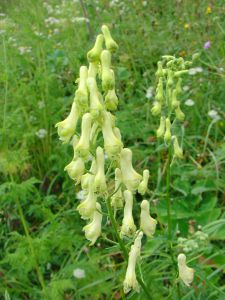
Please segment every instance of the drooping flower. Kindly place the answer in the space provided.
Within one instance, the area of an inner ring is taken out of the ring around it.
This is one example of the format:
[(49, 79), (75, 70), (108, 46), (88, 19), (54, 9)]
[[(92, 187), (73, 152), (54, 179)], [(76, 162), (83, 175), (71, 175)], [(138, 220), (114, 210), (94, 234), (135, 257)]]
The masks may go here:
[(182, 159), (183, 157), (183, 151), (181, 147), (179, 145), (178, 140), (176, 136), (173, 136), (173, 140), (174, 154), (175, 157), (180, 158)]
[(125, 190), (124, 193), (125, 202), (124, 211), (124, 215), (123, 219), (120, 233), (121, 237), (126, 236), (134, 236), (134, 235), (136, 231), (136, 226), (135, 226), (132, 212), (133, 208), (133, 196), (131, 191), (127, 190)]
[(169, 142), (170, 141), (172, 136), (171, 135), (171, 123), (169, 118), (166, 118), (166, 130), (164, 136), (164, 140), (165, 142)]
[(87, 57), (89, 62), (96, 62), (100, 61), (100, 57), (103, 47), (102, 49), (103, 43), (104, 38), (102, 34), (99, 34), (96, 39), (96, 41), (94, 47), (87, 53)]
[(85, 169), (85, 165), (83, 159), (79, 157), (76, 157), (63, 169), (68, 172), (69, 177), (74, 180), (78, 185), (79, 181), (80, 183), (81, 177), (84, 173)]
[(113, 39), (111, 36), (109, 29), (106, 25), (103, 25), (101, 28), (102, 31), (104, 36), (105, 42), (105, 43), (107, 50), (111, 51), (112, 52), (116, 51), (118, 49), (118, 45), (117, 44)]
[(96, 119), (100, 117), (102, 113), (103, 109), (103, 104), (101, 103), (100, 94), (99, 94), (97, 85), (96, 80), (94, 77), (89, 77), (87, 80), (87, 84), (90, 96), (90, 111), (93, 118)]
[(149, 237), (151, 237), (154, 235), (157, 223), (157, 221), (153, 218), (151, 217), (149, 209), (149, 203), (147, 200), (143, 200), (141, 204), (141, 208), (140, 223), (140, 228), (143, 232), (145, 234)]
[(105, 164), (104, 152), (102, 148), (101, 147), (97, 147), (96, 152), (96, 165), (97, 169), (96, 174), (94, 178), (94, 187), (96, 192), (100, 194), (105, 194), (107, 190), (106, 180), (105, 173), (104, 162)]
[(81, 111), (87, 111), (88, 107), (88, 90), (87, 86), (88, 70), (86, 66), (81, 66), (80, 69), (79, 79), (79, 83), (78, 88), (75, 93), (75, 100)]
[(54, 126), (58, 128), (58, 134), (60, 138), (60, 140), (64, 143), (68, 143), (75, 132), (77, 123), (79, 118), (79, 112), (77, 106), (75, 102), (73, 102), (70, 114), (68, 116), (64, 121), (59, 122)]
[(79, 141), (75, 147), (75, 152), (77, 152), (79, 156), (85, 159), (87, 159), (87, 158), (89, 154), (90, 142), (90, 138), (91, 128), (92, 118), (90, 113), (85, 113), (82, 118), (81, 135)]
[(142, 179), (142, 176), (135, 171), (132, 164), (132, 152), (130, 149), (126, 148), (125, 148), (121, 151), (120, 156), (120, 167), (122, 174), (123, 183), (124, 183), (127, 189), (133, 192), (138, 189), (138, 187)]
[(88, 219), (92, 218), (94, 212), (96, 208), (97, 195), (95, 194), (94, 189), (94, 178), (92, 177), (90, 177), (87, 196), (84, 201), (83, 201), (78, 205), (77, 209), (83, 219)]
[(113, 130), (113, 120), (112, 116), (110, 112), (104, 112), (103, 117), (102, 131), (104, 140), (104, 148), (106, 152), (110, 158), (113, 158), (119, 154), (123, 146), (122, 142), (121, 141), (115, 134)]
[(86, 191), (87, 189), (88, 191), (89, 183), (90, 178), (94, 177), (96, 175), (97, 169), (96, 161), (93, 157), (92, 162), (89, 172), (88, 172), (81, 177), (81, 185), (82, 189)]
[(193, 268), (189, 268), (186, 263), (186, 258), (185, 254), (182, 253), (178, 255), (178, 262), (179, 278), (183, 281), (185, 285), (189, 287), (192, 282), (194, 278), (194, 270)]
[(166, 120), (164, 116), (163, 115), (160, 119), (160, 124), (156, 132), (157, 137), (159, 138), (163, 137), (165, 132), (165, 128)]
[(85, 236), (88, 240), (92, 241), (91, 242), (90, 246), (94, 245), (94, 244), (98, 238), (101, 234), (102, 212), (101, 214), (101, 206), (97, 201), (96, 205), (91, 222), (84, 227), (83, 230), (85, 232)]
[(143, 173), (143, 179), (139, 185), (138, 188), (138, 192), (142, 195), (144, 195), (146, 193), (148, 185), (149, 175), (150, 177), (149, 170), (144, 170)]
[(110, 51), (106, 50), (103, 50), (101, 54), (101, 71), (102, 87), (104, 91), (106, 91), (114, 89), (115, 85), (115, 78), (113, 70), (111, 68), (111, 55)]
[(115, 209), (123, 207), (123, 195), (121, 187), (122, 183), (122, 174), (120, 169), (118, 168), (116, 168), (115, 171), (115, 187), (113, 196), (111, 198), (111, 204)]
[(129, 253), (128, 265), (127, 267), (125, 279), (123, 283), (124, 288), (124, 292), (127, 293), (131, 290), (133, 289), (134, 291), (139, 292), (139, 286), (136, 277), (136, 273), (135, 271), (137, 259), (140, 257), (141, 247), (141, 240), (143, 236), (143, 234), (144, 233), (140, 232), (139, 233), (133, 244)]

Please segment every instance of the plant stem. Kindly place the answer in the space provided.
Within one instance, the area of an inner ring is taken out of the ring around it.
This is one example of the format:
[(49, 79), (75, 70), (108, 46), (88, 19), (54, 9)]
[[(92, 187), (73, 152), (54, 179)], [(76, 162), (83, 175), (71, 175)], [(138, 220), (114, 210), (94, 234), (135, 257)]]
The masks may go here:
[(171, 214), (171, 206), (170, 191), (170, 187), (171, 175), (170, 171), (171, 159), (171, 147), (169, 147), (168, 156), (168, 160), (166, 174), (166, 192), (167, 210), (167, 215), (168, 233), (168, 240), (169, 244), (171, 244), (172, 234)]
[(32, 243), (32, 239), (29, 233), (29, 231), (26, 222), (23, 212), (23, 211), (18, 198), (16, 198), (16, 203), (18, 208), (19, 214), (24, 230), (26, 236), (28, 240), (30, 251), (32, 256), (35, 261), (35, 266), (38, 278), (38, 279), (43, 290), (45, 289), (45, 285), (43, 276), (38, 265), (38, 263), (36, 257), (34, 248)]
[[(106, 200), (107, 207), (109, 215), (110, 220), (112, 224), (115, 234), (119, 244), (121, 250), (123, 254), (125, 260), (128, 262), (129, 255), (127, 250), (123, 241), (120, 237), (117, 224), (115, 219), (114, 216), (112, 207), (111, 206), (110, 200), (109, 196)], [(149, 293), (148, 289), (143, 281), (140, 277), (141, 276), (137, 275), (137, 280), (143, 289), (146, 295), (148, 300), (152, 299)]]

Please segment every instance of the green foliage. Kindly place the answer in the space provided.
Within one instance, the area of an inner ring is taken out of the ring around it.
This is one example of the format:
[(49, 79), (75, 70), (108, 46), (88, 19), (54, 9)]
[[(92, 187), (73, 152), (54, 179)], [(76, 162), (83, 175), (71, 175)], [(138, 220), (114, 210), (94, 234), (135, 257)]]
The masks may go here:
[[(184, 90), (180, 100), (186, 116), (182, 135), (184, 154), (184, 161), (173, 161), (172, 172), (172, 226), (175, 243), (174, 252), (178, 254), (183, 245), (178, 238), (186, 239), (183, 244), (197, 242), (198, 246), (187, 253), (190, 266), (196, 269), (194, 289), (180, 285), (182, 299), (225, 299), (224, 275), (225, 263), (224, 256), (225, 219), (224, 208), (225, 164), (224, 77), (224, 19), (222, 15), (222, 1), (207, 2), (171, 1), (84, 1), (90, 23), (85, 22), (80, 1), (63, 1), (21, 0), (17, 1), (1, 1), (0, 12), (7, 15), (0, 15), (0, 35), (1, 39), (0, 58), (0, 81), (3, 88), (0, 92), (1, 103), (0, 110), (1, 121), (0, 138), (0, 298), (5, 300), (42, 299), (125, 299), (121, 286), (126, 266), (122, 261), (119, 247), (102, 236), (97, 248), (90, 248), (83, 237), (82, 224), (75, 209), (79, 201), (76, 193), (79, 189), (73, 186), (62, 168), (70, 161), (71, 150), (68, 146), (60, 147), (54, 124), (67, 115), (74, 95), (75, 81), (78, 76), (79, 66), (85, 64), (87, 52), (93, 43), (93, 35), (97, 34), (102, 23), (109, 24), (119, 45), (117, 66), (115, 70), (117, 80), (116, 87), (119, 98), (118, 125), (127, 146), (134, 145), (132, 149), (137, 169), (150, 168), (151, 178), (148, 197), (152, 204), (151, 208), (159, 222), (154, 239), (144, 240), (144, 250), (138, 271), (145, 279), (153, 299), (179, 299), (176, 289), (176, 273), (166, 249), (165, 239), (166, 213), (164, 172), (166, 167), (166, 150), (164, 146), (159, 146), (154, 135), (159, 123), (151, 116), (150, 109), (154, 100), (155, 80), (156, 63), (163, 54), (170, 54), (190, 59), (193, 53), (200, 52), (200, 57), (193, 67), (195, 75), (189, 76), (183, 82)], [(204, 242), (199, 242), (195, 234), (199, 229), (208, 236)], [(72, 273), (78, 268), (85, 271), (85, 278), (76, 278)], [(126, 299), (146, 299), (142, 290), (139, 295), (130, 293)], [(211, 41), (211, 47), (205, 51), (204, 43)], [(185, 105), (187, 99), (192, 99), (194, 106)]]

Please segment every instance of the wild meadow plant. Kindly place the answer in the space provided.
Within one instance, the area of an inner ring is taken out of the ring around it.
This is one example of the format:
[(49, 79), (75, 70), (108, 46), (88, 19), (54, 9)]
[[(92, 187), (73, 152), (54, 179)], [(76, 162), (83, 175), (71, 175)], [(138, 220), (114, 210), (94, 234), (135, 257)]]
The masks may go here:
[[(143, 170), (143, 175), (136, 172), (132, 163), (132, 151), (124, 146), (119, 128), (116, 125), (116, 120), (113, 114), (119, 104), (115, 89), (115, 77), (111, 62), (112, 56), (119, 46), (113, 39), (107, 26), (103, 24), (101, 33), (97, 36), (94, 46), (87, 54), (89, 66), (80, 66), (80, 74), (77, 80), (78, 85), (70, 113), (65, 120), (56, 124), (60, 140), (64, 143), (71, 143), (74, 153), (72, 161), (64, 168), (76, 185), (80, 185), (84, 198), (77, 207), (79, 214), (87, 223), (83, 228), (86, 239), (90, 241), (90, 246), (94, 245), (104, 229), (105, 218), (110, 221), (105, 224), (111, 224), (113, 228), (113, 241), (110, 236), (102, 235), (106, 240), (113, 244), (118, 243), (122, 252), (124, 259), (127, 263), (127, 268), (123, 284), (125, 294), (132, 290), (139, 292), (141, 284), (147, 299), (151, 299), (151, 294), (140, 275), (136, 270), (141, 253), (141, 249), (143, 234), (149, 239), (153, 239), (158, 221), (150, 216), (150, 203), (145, 197), (148, 188), (149, 170)], [(173, 160), (183, 158), (183, 150), (173, 129), (177, 122), (183, 122), (185, 117), (182, 111), (179, 97), (182, 92), (182, 76), (188, 73), (188, 69), (192, 63), (181, 58), (165, 55), (158, 63), (158, 69), (156, 73), (157, 84), (155, 101), (152, 111), (152, 115), (160, 117), (160, 124), (156, 134), (159, 139), (163, 138), (168, 151), (166, 178), (167, 188), (167, 217), (168, 251), (171, 255), (172, 263), (179, 272), (179, 277), (187, 287), (192, 283), (194, 276), (194, 269), (187, 267), (185, 254), (181, 253), (177, 257), (178, 267), (174, 256), (171, 217), (170, 182), (170, 170)], [(139, 210), (139, 224), (135, 224), (136, 217), (132, 214)], [(143, 199), (139, 205), (136, 199), (137, 194), (141, 195)], [(180, 299), (179, 283), (177, 284), (178, 295)]]

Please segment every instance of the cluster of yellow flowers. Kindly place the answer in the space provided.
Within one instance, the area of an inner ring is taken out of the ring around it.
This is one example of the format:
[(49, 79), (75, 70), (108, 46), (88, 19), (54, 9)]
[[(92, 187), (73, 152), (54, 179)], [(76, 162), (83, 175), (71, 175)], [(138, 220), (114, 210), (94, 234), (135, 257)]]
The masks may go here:
[[(177, 136), (172, 132), (176, 121), (183, 122), (185, 118), (185, 116), (180, 107), (181, 105), (179, 98), (182, 92), (182, 87), (181, 85), (182, 81), (181, 76), (188, 73), (188, 68), (192, 65), (192, 61), (184, 61), (183, 57), (178, 58), (168, 55), (162, 56), (162, 61), (158, 61), (158, 68), (156, 74), (157, 83), (156, 94), (155, 99), (157, 100), (151, 110), (153, 116), (160, 116), (160, 123), (159, 127), (156, 132), (157, 138), (163, 138), (165, 143), (168, 145), (172, 142), (173, 144), (173, 150), (174, 157), (181, 158), (183, 157), (183, 151), (181, 147), (178, 142)], [(195, 59), (195, 56), (192, 58)]]
[[(101, 234), (102, 212), (100, 200), (105, 198), (110, 197), (111, 205), (114, 209), (123, 208), (124, 210), (123, 219), (120, 228), (120, 238), (131, 237), (136, 238), (129, 254), (129, 261), (126, 276), (124, 283), (124, 289), (126, 293), (132, 288), (138, 291), (138, 284), (136, 278), (135, 271), (136, 259), (140, 255), (141, 241), (144, 232), (147, 236), (152, 236), (155, 231), (157, 221), (150, 216), (149, 207), (149, 203), (146, 199), (141, 202), (140, 225), (140, 230), (137, 230), (133, 217), (133, 203), (134, 193), (138, 191), (142, 196), (146, 193), (148, 185), (149, 175), (149, 170), (143, 170), (143, 176), (136, 172), (132, 164), (132, 152), (129, 148), (124, 148), (119, 128), (116, 127), (115, 118), (111, 111), (117, 110), (118, 98), (115, 91), (115, 79), (114, 72), (111, 65), (111, 56), (117, 50), (118, 46), (111, 36), (108, 26), (102, 25), (102, 34), (98, 35), (94, 46), (87, 54), (89, 67), (81, 66), (77, 89), (71, 111), (65, 120), (56, 124), (60, 140), (64, 143), (71, 143), (74, 150), (74, 156), (72, 160), (65, 168), (69, 176), (74, 180), (76, 184), (81, 184), (81, 188), (85, 193), (85, 199), (78, 205), (77, 209), (83, 219), (87, 220), (88, 224), (83, 228), (86, 238), (91, 241), (92, 246)], [(106, 157), (110, 160), (111, 172), (113, 168), (115, 178), (113, 191), (110, 193), (110, 185), (105, 171), (106, 161)], [(77, 131), (77, 125), (81, 118), (81, 130), (80, 137)], [(103, 147), (101, 147), (101, 139), (97, 138), (102, 132), (103, 142)], [(98, 87), (98, 83), (101, 83), (101, 88)], [(103, 49), (104, 42), (106, 49)]]

